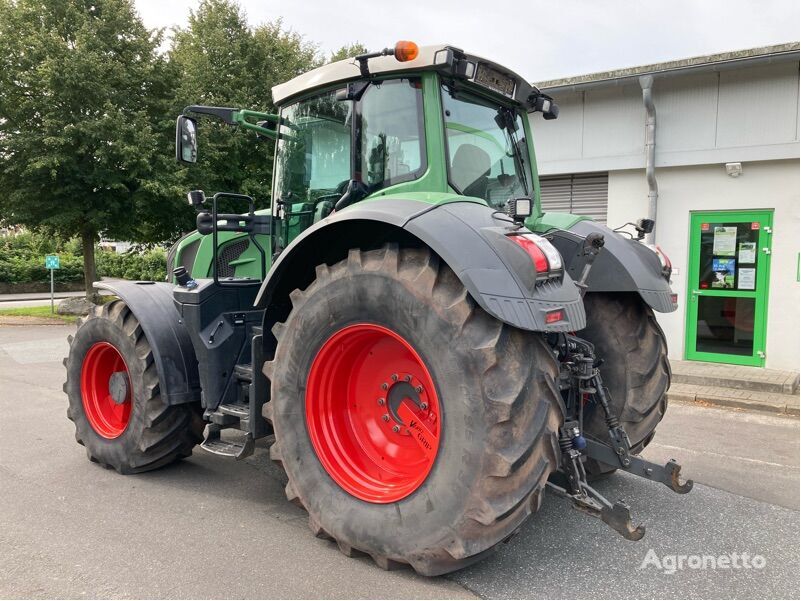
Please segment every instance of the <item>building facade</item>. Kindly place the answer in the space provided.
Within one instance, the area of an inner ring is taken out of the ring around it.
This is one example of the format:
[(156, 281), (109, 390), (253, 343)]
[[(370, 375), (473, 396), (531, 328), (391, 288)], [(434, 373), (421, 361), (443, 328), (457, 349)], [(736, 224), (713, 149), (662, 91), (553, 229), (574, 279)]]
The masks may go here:
[[(538, 83), (561, 106), (558, 120), (532, 119), (538, 158), (544, 211), (566, 211), (589, 215), (614, 228), (650, 215), (649, 191), (656, 194), (654, 242), (670, 257), (673, 265), (672, 286), (679, 296), (679, 311), (657, 315), (669, 342), (670, 357), (781, 369), (799, 369), (799, 44), (793, 43)], [(654, 143), (655, 187), (650, 187), (645, 173), (649, 141)], [(649, 92), (653, 102), (655, 132), (644, 99)]]

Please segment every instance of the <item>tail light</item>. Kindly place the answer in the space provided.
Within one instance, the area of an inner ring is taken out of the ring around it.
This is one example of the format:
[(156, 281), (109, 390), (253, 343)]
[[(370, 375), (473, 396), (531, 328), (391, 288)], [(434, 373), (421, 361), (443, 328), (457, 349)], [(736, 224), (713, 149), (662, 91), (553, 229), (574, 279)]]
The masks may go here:
[(666, 253), (662, 250), (660, 246), (650, 244), (645, 246), (649, 248), (658, 256), (662, 269), (662, 274), (666, 279), (670, 279), (672, 271), (672, 264), (669, 258)]
[(522, 234), (512, 235), (508, 237), (528, 254), (532, 261), (537, 272), (537, 279), (538, 283), (545, 280), (562, 276), (563, 272), (563, 267), (562, 258), (559, 252), (549, 241), (542, 237), (535, 234)]

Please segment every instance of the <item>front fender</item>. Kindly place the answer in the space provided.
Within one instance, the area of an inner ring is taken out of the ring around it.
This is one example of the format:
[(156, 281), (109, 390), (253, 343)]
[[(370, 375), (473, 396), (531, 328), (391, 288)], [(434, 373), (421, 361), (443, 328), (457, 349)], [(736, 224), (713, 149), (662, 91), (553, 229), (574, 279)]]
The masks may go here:
[[(256, 301), (258, 307), (267, 307), (271, 303), (285, 276), (311, 262), (321, 263), (322, 251), (334, 243), (358, 247), (359, 239), (343, 240), (337, 238), (337, 233), (347, 232), (350, 237), (356, 229), (368, 232), (381, 224), (402, 231), (407, 239), (412, 238), (428, 246), (455, 272), (477, 304), (500, 321), (522, 329), (534, 331), (574, 331), (585, 327), (586, 318), (578, 289), (569, 275), (535, 285), (533, 264), (525, 253), (502, 235), (511, 226), (507, 218), (497, 218), (497, 212), (483, 204), (468, 200), (434, 205), (412, 200), (383, 199), (364, 202), (332, 215), (305, 231), (282, 252), (262, 286)], [(564, 309), (565, 319), (553, 324), (546, 324), (545, 313), (558, 308)]]
[(677, 309), (669, 281), (662, 274), (662, 268), (656, 253), (639, 242), (629, 239), (605, 226), (592, 221), (579, 221), (566, 230), (553, 230), (546, 233), (566, 261), (568, 271), (572, 277), (579, 279), (585, 260), (581, 253), (584, 239), (591, 233), (600, 233), (604, 235), (605, 246), (593, 263), (587, 283), (589, 292), (637, 292), (650, 307), (659, 312), (671, 312)]
[(113, 280), (96, 282), (92, 285), (97, 289), (110, 292), (124, 301), (137, 319), (149, 343), (159, 378), (160, 393), (170, 405), (200, 401), (201, 392), (196, 356), (188, 333), (174, 304), (172, 284), (161, 282)]

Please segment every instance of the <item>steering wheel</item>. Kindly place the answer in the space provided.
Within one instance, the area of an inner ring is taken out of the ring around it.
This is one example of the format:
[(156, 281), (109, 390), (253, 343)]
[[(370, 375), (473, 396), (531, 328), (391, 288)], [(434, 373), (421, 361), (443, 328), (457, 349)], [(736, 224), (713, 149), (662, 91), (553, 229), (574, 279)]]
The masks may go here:
[(328, 199), (335, 200), (339, 200), (344, 193), (348, 185), (350, 180), (345, 180), (337, 185), (334, 192), (321, 195), (317, 197), (314, 201), (315, 204)]

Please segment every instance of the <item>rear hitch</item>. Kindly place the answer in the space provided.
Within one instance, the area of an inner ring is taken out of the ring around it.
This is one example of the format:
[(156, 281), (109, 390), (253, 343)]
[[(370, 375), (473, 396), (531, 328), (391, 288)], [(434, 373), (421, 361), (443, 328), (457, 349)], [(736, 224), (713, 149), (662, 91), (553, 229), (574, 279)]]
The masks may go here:
[(570, 500), (574, 508), (592, 517), (599, 518), (605, 523), (628, 540), (636, 541), (641, 539), (645, 534), (645, 527), (641, 525), (637, 526), (633, 525), (629, 506), (621, 500), (611, 503), (602, 495), (583, 481), (580, 493), (573, 494), (564, 488), (548, 481), (547, 486), (558, 495)]
[(587, 440), (587, 457), (594, 459), (602, 463), (613, 466), (638, 476), (663, 484), (678, 494), (687, 494), (693, 487), (693, 480), (688, 480), (682, 483), (680, 477), (681, 466), (673, 459), (669, 460), (664, 466), (647, 461), (635, 455), (628, 455), (628, 465), (623, 463), (623, 458), (616, 454), (612, 448), (605, 444), (592, 440)]
[[(681, 481), (680, 466), (673, 458), (663, 466), (646, 460), (632, 453), (628, 435), (611, 409), (612, 403), (601, 376), (593, 345), (587, 341), (572, 335), (563, 335), (556, 347), (562, 368), (561, 379), (564, 383), (566, 419), (560, 430), (561, 470), (568, 484), (565, 488), (553, 482), (547, 484), (553, 492), (569, 500), (575, 509), (601, 520), (628, 540), (639, 540), (646, 534), (644, 525), (634, 526), (629, 506), (622, 500), (612, 503), (587, 483), (584, 462), (589, 459), (665, 485), (677, 494), (687, 494), (693, 487), (693, 480)], [(608, 437), (604, 442), (584, 436), (584, 404), (590, 401), (603, 411)]]

